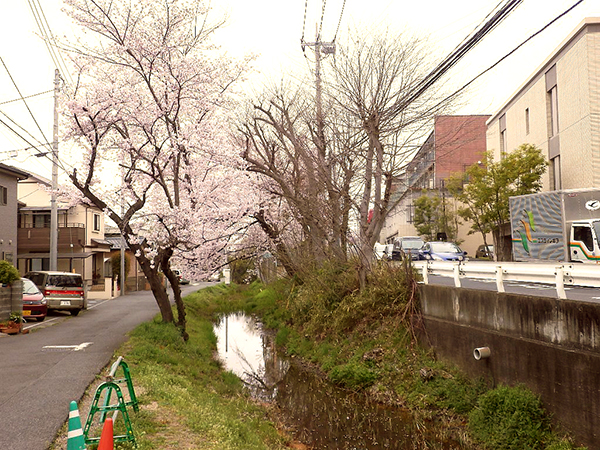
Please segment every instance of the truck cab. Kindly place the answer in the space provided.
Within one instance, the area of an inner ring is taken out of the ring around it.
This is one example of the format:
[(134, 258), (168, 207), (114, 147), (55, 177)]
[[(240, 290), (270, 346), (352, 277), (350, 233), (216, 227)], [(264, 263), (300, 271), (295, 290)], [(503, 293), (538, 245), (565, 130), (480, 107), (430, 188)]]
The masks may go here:
[(580, 220), (572, 223), (571, 226), (569, 244), (570, 260), (582, 262), (600, 262), (600, 248), (598, 239), (600, 235), (600, 220)]

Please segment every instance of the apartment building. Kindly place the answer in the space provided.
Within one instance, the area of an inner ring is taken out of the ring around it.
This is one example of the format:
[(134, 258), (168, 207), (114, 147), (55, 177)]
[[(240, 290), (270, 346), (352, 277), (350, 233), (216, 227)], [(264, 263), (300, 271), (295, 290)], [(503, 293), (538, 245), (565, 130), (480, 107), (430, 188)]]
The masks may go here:
[(549, 169), (543, 179), (544, 190), (600, 187), (600, 18), (587, 18), (578, 26), (489, 120), (487, 124), (487, 149), (493, 152), (495, 160), (499, 160), (502, 152), (510, 152), (523, 143), (533, 144), (541, 149), (550, 162)]
[[(413, 222), (414, 208), (414, 200), (420, 197), (424, 190), (439, 193), (444, 199), (448, 208), (455, 208), (454, 202), (445, 190), (444, 181), (452, 175), (463, 172), (471, 165), (480, 161), (486, 149), (486, 125), (489, 115), (445, 115), (435, 117), (433, 130), (407, 166), (404, 175), (398, 178), (394, 184), (391, 202), (397, 204), (387, 217), (380, 236), (380, 243), (391, 243), (395, 237), (417, 235)], [(468, 235), (470, 225), (459, 225), (459, 237), (463, 242), (463, 247), (470, 255), (474, 255), (477, 246), (483, 242), (481, 236)]]

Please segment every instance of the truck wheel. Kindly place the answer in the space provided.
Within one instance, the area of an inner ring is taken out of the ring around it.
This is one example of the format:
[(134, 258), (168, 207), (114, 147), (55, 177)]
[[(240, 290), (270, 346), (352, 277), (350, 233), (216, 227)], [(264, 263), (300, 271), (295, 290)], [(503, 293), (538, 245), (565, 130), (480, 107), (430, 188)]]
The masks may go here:
[(76, 309), (78, 310), (71, 310), (70, 312), (72, 316), (76, 316), (80, 313), (81, 309)]

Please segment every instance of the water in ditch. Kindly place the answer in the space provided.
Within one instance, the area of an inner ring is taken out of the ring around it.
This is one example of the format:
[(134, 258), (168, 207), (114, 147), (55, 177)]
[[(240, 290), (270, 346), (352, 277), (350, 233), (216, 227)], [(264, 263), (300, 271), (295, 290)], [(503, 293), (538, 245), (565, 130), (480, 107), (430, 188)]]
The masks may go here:
[[(254, 318), (239, 313), (224, 317), (214, 328), (218, 339), (218, 353), (226, 368), (240, 377), (254, 396), (262, 401), (274, 402), (282, 412), (287, 422), (295, 431), (297, 439), (315, 449), (340, 450), (365, 450), (396, 449), (400, 450), (421, 448), (414, 439), (414, 424), (406, 412), (398, 408), (387, 407), (371, 401), (364, 395), (345, 391), (334, 386), (310, 371), (277, 353), (273, 336), (263, 332), (260, 322)], [(451, 445), (440, 443), (429, 448), (458, 448)]]

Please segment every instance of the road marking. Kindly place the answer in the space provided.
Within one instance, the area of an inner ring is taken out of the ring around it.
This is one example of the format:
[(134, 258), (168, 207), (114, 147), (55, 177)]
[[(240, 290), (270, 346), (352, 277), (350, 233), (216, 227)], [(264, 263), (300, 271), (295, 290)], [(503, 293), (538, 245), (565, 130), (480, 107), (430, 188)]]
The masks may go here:
[(77, 351), (81, 350), (87, 347), (88, 346), (94, 344), (91, 342), (86, 342), (78, 345), (65, 345), (45, 346), (41, 348), (46, 349), (67, 350)]

